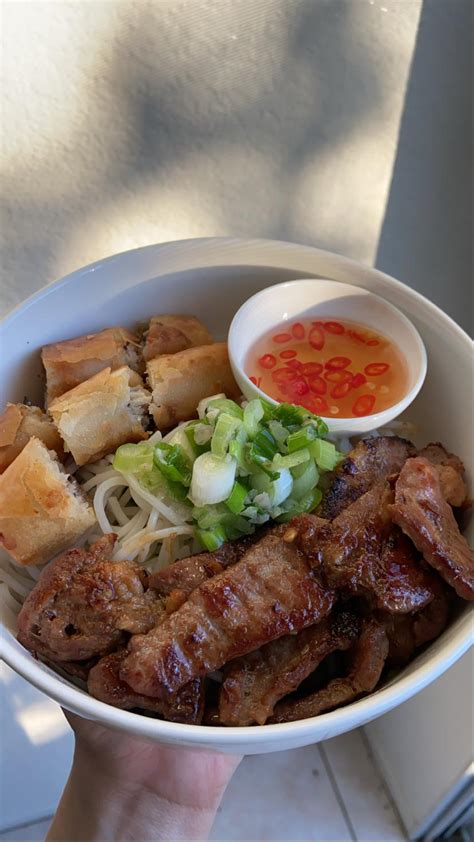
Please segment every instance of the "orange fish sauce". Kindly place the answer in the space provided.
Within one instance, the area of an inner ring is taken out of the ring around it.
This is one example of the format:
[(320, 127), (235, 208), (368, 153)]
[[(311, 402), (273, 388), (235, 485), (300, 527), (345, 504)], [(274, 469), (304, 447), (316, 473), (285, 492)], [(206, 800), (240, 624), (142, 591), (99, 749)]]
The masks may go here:
[(361, 417), (380, 412), (400, 401), (406, 391), (408, 375), (406, 362), (401, 352), (392, 340), (362, 324), (348, 320), (324, 317), (320, 320), (304, 320), (285, 323), (263, 336), (254, 344), (247, 357), (245, 369), (251, 380), (264, 392), (276, 400), (298, 404), (318, 415), (337, 418)]

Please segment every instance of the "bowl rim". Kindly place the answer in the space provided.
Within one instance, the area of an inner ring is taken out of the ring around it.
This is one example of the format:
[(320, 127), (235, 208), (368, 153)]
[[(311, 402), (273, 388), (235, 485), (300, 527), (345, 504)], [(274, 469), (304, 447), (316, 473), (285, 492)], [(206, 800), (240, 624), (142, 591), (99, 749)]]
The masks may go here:
[[(425, 345), (419, 332), (410, 319), (397, 307), (380, 295), (355, 284), (350, 284), (326, 278), (302, 278), (283, 282), (263, 289), (248, 298), (235, 314), (229, 328), (228, 342), (231, 365), (238, 371), (240, 376), (249, 384), (249, 390), (258, 392), (259, 397), (277, 404), (278, 402), (257, 386), (251, 382), (242, 364), (236, 360), (237, 330), (235, 324), (238, 318), (242, 319), (244, 313), (251, 304), (265, 298), (271, 292), (284, 287), (296, 287), (302, 284), (308, 285), (313, 283), (317, 284), (327, 282), (356, 289), (366, 293), (367, 297), (379, 301), (411, 334), (417, 347), (418, 357), (418, 373), (413, 384), (400, 400), (380, 411), (360, 418), (354, 417), (337, 417), (320, 415), (322, 419), (330, 427), (330, 432), (344, 434), (346, 428), (350, 429), (350, 434), (355, 434), (359, 428), (364, 433), (368, 418), (375, 428), (386, 424), (395, 419), (410, 406), (422, 388), (427, 372), (427, 355)], [(399, 348), (407, 364), (409, 364), (403, 350)], [(240, 325), (239, 332), (240, 337), (242, 330)], [(246, 352), (250, 346), (246, 345)]]
[[(281, 736), (303, 738), (316, 730), (324, 732), (326, 726), (330, 723), (338, 733), (363, 724), (393, 708), (393, 689), (397, 689), (397, 706), (428, 685), (455, 663), (469, 648), (469, 637), (467, 633), (463, 642), (453, 640), (444, 646), (443, 655), (434, 671), (430, 659), (414, 668), (408, 675), (393, 680), (387, 685), (359, 700), (337, 709), (317, 716), (291, 722), (256, 726), (229, 727), (225, 726), (192, 725), (145, 717), (141, 714), (119, 709), (98, 700), (76, 686), (62, 679), (50, 668), (33, 658), (27, 651), (18, 653), (12, 644), (0, 636), (0, 656), (12, 668), (40, 690), (68, 709), (93, 720), (98, 716), (101, 721), (114, 728), (140, 735), (147, 731), (153, 736), (166, 738), (170, 742), (185, 738), (186, 742), (201, 744), (207, 741), (226, 744), (229, 748), (247, 742), (258, 742), (260, 738), (278, 742)], [(466, 614), (457, 619), (456, 624), (470, 626), (470, 619)], [(342, 728), (338, 731), (338, 724), (342, 724)]]
[[(367, 697), (331, 712), (314, 717), (289, 723), (231, 728), (173, 723), (118, 709), (95, 699), (35, 660), (29, 652), (20, 650), (20, 645), (1, 622), (0, 655), (10, 667), (47, 695), (70, 710), (92, 719), (96, 718), (114, 728), (171, 743), (217, 745), (217, 750), (239, 748), (243, 743), (260, 745), (274, 743), (277, 747), (286, 736), (290, 745), (303, 744), (310, 735), (313, 742), (326, 737), (329, 725), (333, 736), (361, 725), (397, 706), (434, 681), (469, 649), (471, 640), (471, 618), (465, 609), (463, 614), (455, 620), (450, 628), (452, 635), (442, 646), (442, 650), (418, 664), (415, 659), (410, 665), (409, 672)], [(243, 266), (279, 267), (311, 272), (309, 261), (325, 260), (335, 269), (348, 272), (357, 278), (363, 273), (381, 282), (384, 287), (395, 289), (402, 298), (416, 302), (436, 322), (446, 328), (463, 343), (473, 344), (467, 333), (447, 314), (420, 293), (382, 271), (341, 255), (311, 246), (269, 239), (226, 237), (203, 237), (152, 244), (112, 255), (75, 270), (43, 287), (6, 312), (0, 320), (0, 326), (4, 327), (12, 323), (38, 301), (73, 282), (104, 267), (110, 269), (114, 263), (154, 253), (166, 256), (180, 255), (184, 263), (190, 252), (199, 253), (216, 246), (221, 255), (217, 261), (208, 255), (200, 266)], [(294, 263), (300, 262), (301, 269), (281, 262), (284, 251)], [(270, 249), (278, 250), (278, 262), (270, 260)], [(246, 261), (245, 249), (251, 249), (252, 257)], [(167, 268), (154, 276), (170, 274)], [(185, 271), (188, 267), (184, 266), (172, 271)]]

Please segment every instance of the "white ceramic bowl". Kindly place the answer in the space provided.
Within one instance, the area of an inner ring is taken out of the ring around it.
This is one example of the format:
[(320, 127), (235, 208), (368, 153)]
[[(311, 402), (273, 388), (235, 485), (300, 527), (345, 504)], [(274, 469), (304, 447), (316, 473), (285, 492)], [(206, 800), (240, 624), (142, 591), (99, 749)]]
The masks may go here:
[(366, 289), (354, 285), (326, 279), (300, 279), (265, 288), (248, 299), (237, 312), (232, 321), (228, 339), (230, 359), (235, 378), (246, 398), (264, 397), (273, 403), (277, 403), (250, 380), (244, 369), (248, 352), (257, 341), (269, 331), (294, 320), (334, 318), (347, 319), (362, 323), (392, 340), (400, 350), (407, 362), (408, 378), (405, 394), (401, 400), (383, 411), (367, 416), (355, 418), (336, 418), (332, 416), (324, 418), (332, 433), (364, 433), (387, 424), (399, 415), (412, 403), (422, 386), (426, 375), (427, 363), (425, 348), (418, 332), (408, 318), (389, 302)]
[[(423, 388), (409, 410), (409, 418), (420, 426), (420, 441), (441, 440), (472, 466), (472, 420), (469, 399), (472, 345), (467, 336), (450, 318), (416, 292), (384, 274), (344, 258), (309, 247), (261, 240), (203, 239), (152, 246), (111, 257), (76, 272), (37, 293), (11, 313), (2, 323), (0, 377), (3, 389), (2, 400), (22, 401), (25, 395), (38, 402), (42, 396), (41, 368), (38, 350), (43, 344), (118, 324), (132, 325), (153, 313), (189, 311), (204, 319), (215, 335), (224, 337), (235, 313), (250, 296), (269, 285), (297, 278), (321, 277), (357, 285), (382, 296), (406, 314), (421, 333), (428, 353), (429, 371)], [(15, 639), (15, 620), (2, 605), (1, 654), (5, 661), (34, 685), (67, 708), (87, 718), (164, 743), (229, 752), (262, 753), (308, 745), (355, 728), (395, 707), (438, 677), (466, 651), (470, 643), (471, 623), (467, 608), (454, 619), (445, 633), (396, 677), (372, 695), (346, 707), (309, 720), (261, 727), (217, 728), (170, 723), (113, 708), (90, 697), (34, 659)]]

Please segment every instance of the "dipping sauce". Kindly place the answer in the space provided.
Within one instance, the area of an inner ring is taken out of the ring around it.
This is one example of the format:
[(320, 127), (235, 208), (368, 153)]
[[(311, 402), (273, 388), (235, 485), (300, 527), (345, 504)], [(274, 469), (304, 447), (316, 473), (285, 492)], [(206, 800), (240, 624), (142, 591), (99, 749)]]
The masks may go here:
[(362, 324), (348, 320), (325, 317), (318, 321), (308, 320), (286, 322), (257, 341), (247, 356), (245, 370), (252, 381), (264, 392), (276, 400), (299, 404), (319, 415), (347, 418), (367, 416), (384, 410), (401, 400), (406, 391), (408, 376), (406, 361), (394, 341)]

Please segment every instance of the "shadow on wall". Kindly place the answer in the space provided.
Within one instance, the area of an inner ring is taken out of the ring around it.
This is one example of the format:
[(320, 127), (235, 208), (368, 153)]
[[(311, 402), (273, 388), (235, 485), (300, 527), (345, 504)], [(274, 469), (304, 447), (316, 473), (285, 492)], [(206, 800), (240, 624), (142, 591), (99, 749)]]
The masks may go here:
[(472, 24), (472, 0), (424, 0), (401, 126), (397, 154), (386, 213), (380, 237), (376, 261), (377, 266), (413, 286), (444, 309), (466, 330), (472, 330), (473, 306), (472, 243), (472, 64), (471, 42)]
[[(68, 127), (63, 136), (45, 137), (52, 153), (41, 135), (29, 161), (19, 158), (5, 181), (7, 203), (4, 262), (6, 271), (30, 288), (33, 271), (40, 285), (56, 274), (114, 251), (178, 237), (227, 234), (301, 240), (370, 260), (378, 233), (380, 209), (372, 210), (373, 192), (354, 189), (350, 204), (345, 199), (348, 173), (358, 171), (359, 182), (364, 184), (364, 150), (394, 109), (381, 87), (378, 65), (385, 48), (359, 23), (358, 38), (353, 35), (354, 2), (300, 0), (289, 6), (285, 0), (223, 0), (218, 4), (118, 4), (110, 24), (110, 37), (92, 45), (84, 65), (82, 85), (69, 92), (72, 97), (83, 95), (80, 132)], [(67, 15), (94, 16), (94, 4), (80, 6)], [(383, 209), (384, 193), (375, 200)], [(371, 16), (371, 26), (377, 28), (379, 20)]]

